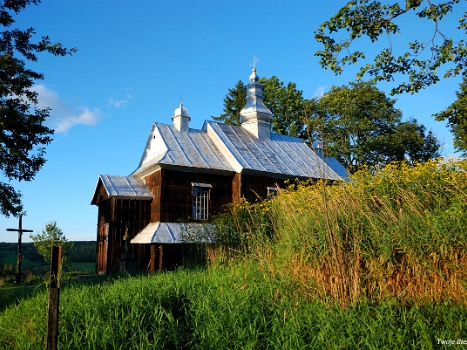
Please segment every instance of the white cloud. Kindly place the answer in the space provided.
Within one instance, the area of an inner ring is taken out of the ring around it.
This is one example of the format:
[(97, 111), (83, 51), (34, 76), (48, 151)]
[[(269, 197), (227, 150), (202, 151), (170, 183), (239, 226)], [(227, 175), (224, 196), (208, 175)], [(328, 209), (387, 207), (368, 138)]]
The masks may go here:
[(41, 108), (51, 107), (51, 112), (48, 121), (57, 133), (65, 133), (74, 126), (79, 124), (90, 125), (95, 125), (99, 120), (101, 115), (99, 109), (96, 108), (92, 110), (84, 107), (71, 106), (61, 100), (58, 94), (54, 91), (41, 84), (37, 84), (31, 89), (38, 93), (38, 107)]
[(315, 97), (322, 97), (324, 95), (326, 88), (326, 86), (319, 86), (315, 91), (314, 95), (312, 96)]
[(133, 96), (131, 94), (127, 94), (125, 99), (115, 100), (111, 98), (109, 99), (108, 106), (119, 108), (126, 107), (129, 101), (129, 100), (133, 99)]

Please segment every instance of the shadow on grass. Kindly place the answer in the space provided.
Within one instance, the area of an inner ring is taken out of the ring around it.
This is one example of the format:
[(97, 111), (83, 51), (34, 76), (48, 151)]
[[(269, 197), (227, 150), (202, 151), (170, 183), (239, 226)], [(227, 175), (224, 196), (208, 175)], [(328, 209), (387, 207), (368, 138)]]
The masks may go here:
[(7, 307), (14, 306), (20, 303), (23, 299), (27, 299), (39, 293), (43, 292), (46, 288), (45, 283), (42, 283), (34, 285), (22, 285), (13, 287), (9, 287), (0, 289), (0, 312), (6, 309)]

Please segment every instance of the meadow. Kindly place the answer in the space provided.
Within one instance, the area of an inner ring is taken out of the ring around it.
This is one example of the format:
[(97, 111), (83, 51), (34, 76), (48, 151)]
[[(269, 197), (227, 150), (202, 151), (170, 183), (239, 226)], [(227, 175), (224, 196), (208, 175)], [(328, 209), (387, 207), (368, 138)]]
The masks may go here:
[[(199, 251), (207, 262), (206, 266), (187, 265), (175, 271), (150, 275), (99, 276), (82, 282), (68, 281), (62, 283), (60, 303), (59, 345), (64, 349), (385, 349), (432, 349), (448, 347), (448, 341), (467, 341), (467, 258), (466, 253), (467, 161), (459, 160), (427, 163), (410, 167), (404, 164), (394, 164), (381, 169), (368, 169), (356, 174), (347, 182), (302, 184), (293, 183), (272, 200), (253, 203), (242, 202), (231, 206), (216, 218), (218, 243)], [(45, 347), (47, 288), (43, 285), (20, 298), (18, 303), (4, 306), (0, 314), (0, 348), (37, 349)]]

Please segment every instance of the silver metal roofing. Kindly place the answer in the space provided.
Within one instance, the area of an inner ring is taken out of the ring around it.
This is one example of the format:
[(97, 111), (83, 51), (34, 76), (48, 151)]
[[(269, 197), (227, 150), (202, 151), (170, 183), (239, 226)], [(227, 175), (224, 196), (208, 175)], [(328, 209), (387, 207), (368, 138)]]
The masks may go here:
[(133, 244), (147, 244), (151, 243), (170, 244), (175, 244), (191, 242), (202, 243), (200, 242), (209, 243), (214, 241), (213, 236), (214, 226), (208, 224), (192, 223), (188, 224), (184, 223), (177, 223), (158, 222), (154, 223), (150, 223), (130, 241)]
[[(142, 177), (156, 170), (162, 166), (172, 166), (231, 172), (253, 172), (284, 177), (340, 179), (347, 176), (345, 169), (341, 164), (331, 157), (324, 162), (302, 139), (270, 133), (270, 126), (269, 121), (271, 113), (264, 104), (262, 95), (263, 85), (258, 82), (255, 66), (250, 77), (250, 82), (246, 87), (246, 105), (241, 112), (242, 126), (234, 126), (212, 121), (206, 121), (202, 130), (188, 129), (188, 120), (181, 121), (174, 118), (174, 125), (159, 123), (154, 124), (138, 167), (131, 175)], [(187, 109), (181, 105), (174, 113), (189, 118)]]
[(212, 138), (217, 138), (217, 142), (223, 145), (222, 149), (230, 155), (227, 159), (232, 159), (233, 165), (237, 172), (245, 171), (254, 172), (268, 173), (280, 176), (287, 176), (305, 178), (323, 178), (335, 180), (348, 176), (345, 169), (337, 160), (330, 158), (326, 158), (326, 163), (301, 139), (293, 137), (271, 133), (269, 139), (259, 139), (251, 136), (244, 128), (211, 121), (206, 121), (203, 127)]
[(272, 114), (272, 112), (265, 106), (263, 101), (264, 99), (263, 94), (262, 96), (264, 85), (257, 82), (259, 78), (257, 75), (254, 67), (250, 76), (250, 83), (247, 84), (245, 88), (247, 93), (246, 96), (246, 103), (243, 109), (241, 110), (240, 115), (241, 122), (245, 122), (250, 118), (252, 113), (256, 115), (258, 119), (268, 123)]
[(206, 121), (202, 130), (191, 129), (187, 132), (180, 132), (172, 125), (160, 123), (154, 123), (145, 150), (138, 167), (131, 175), (141, 177), (153, 171), (158, 166), (164, 165), (233, 172), (240, 172), (244, 171), (266, 173), (279, 176), (306, 178), (323, 178), (335, 180), (348, 176), (345, 169), (338, 161), (332, 158), (327, 158), (325, 163), (302, 139), (271, 133), (270, 139), (258, 139), (250, 135), (244, 128), (212, 121)]
[(98, 179), (102, 180), (103, 185), (109, 196), (118, 198), (133, 199), (152, 199), (153, 197), (151, 193), (146, 186), (141, 180), (134, 177), (128, 176), (100, 175)]
[(227, 171), (231, 173), (235, 171), (231, 164), (219, 150), (213, 141), (208, 137), (207, 133), (201, 130), (189, 129), (188, 132), (179, 132), (174, 126), (155, 122), (147, 142), (145, 151), (137, 168), (131, 175), (143, 176), (151, 171), (154, 166), (160, 165), (179, 166), (192, 168)]

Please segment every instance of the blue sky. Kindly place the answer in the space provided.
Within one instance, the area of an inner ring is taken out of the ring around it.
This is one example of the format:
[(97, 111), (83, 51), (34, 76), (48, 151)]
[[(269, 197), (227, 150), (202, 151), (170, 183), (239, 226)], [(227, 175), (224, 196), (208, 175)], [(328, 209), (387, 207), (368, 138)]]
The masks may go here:
[[(43, 0), (39, 6), (31, 6), (16, 17), (18, 28), (35, 27), (38, 36), (49, 35), (52, 41), (61, 41), (66, 47), (76, 47), (79, 51), (72, 56), (60, 57), (41, 54), (37, 63), (28, 63), (29, 67), (45, 74), (45, 79), (36, 83), (40, 104), (53, 108), (48, 125), (56, 130), (53, 141), (47, 148), (47, 162), (31, 183), (11, 183), (22, 192), (26, 215), (23, 219), (23, 226), (39, 234), (48, 222), (56, 221), (69, 240), (95, 240), (98, 208), (90, 205), (99, 174), (128, 175), (137, 167), (153, 122), (171, 123), (171, 117), (181, 98), (191, 117), (190, 128), (201, 128), (204, 120), (222, 113), (223, 101), (228, 89), (234, 87), (238, 80), (247, 81), (254, 55), (258, 57), (257, 72), (260, 77), (276, 76), (284, 82), (294, 81), (306, 99), (321, 94), (334, 85), (342, 85), (354, 80), (356, 69), (351, 67), (338, 77), (320, 67), (314, 53), (321, 48), (314, 38), (314, 30), (324, 21), (330, 18), (347, 1), (286, 1), (278, 0), (236, 1), (88, 0)], [(450, 79), (418, 94), (398, 96), (396, 106), (401, 109), (406, 118), (416, 118), (434, 132), (444, 145), (444, 155), (453, 155), (452, 137), (443, 123), (435, 122), (431, 115), (445, 108), (453, 101), (460, 79)], [(406, 32), (391, 39), (394, 47), (413, 39), (429, 40), (432, 30), (412, 18), (401, 23)], [(0, 241), (15, 242), (18, 236), (5, 229), (17, 227), (17, 218), (0, 216)], [(460, 10), (443, 21), (441, 28), (450, 36), (460, 14)], [(388, 42), (382, 40), (380, 44), (358, 43), (369, 56)], [(31, 241), (26, 233), (22, 241)], [(381, 89), (389, 91), (388, 86), (380, 85)], [(467, 8), (463, 1), (463, 12)]]

